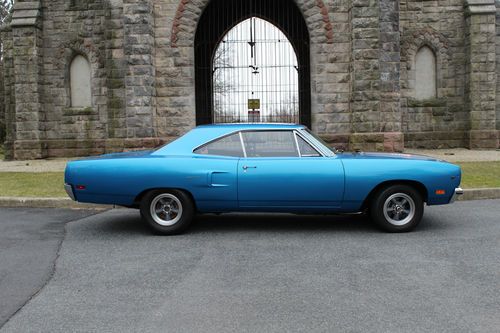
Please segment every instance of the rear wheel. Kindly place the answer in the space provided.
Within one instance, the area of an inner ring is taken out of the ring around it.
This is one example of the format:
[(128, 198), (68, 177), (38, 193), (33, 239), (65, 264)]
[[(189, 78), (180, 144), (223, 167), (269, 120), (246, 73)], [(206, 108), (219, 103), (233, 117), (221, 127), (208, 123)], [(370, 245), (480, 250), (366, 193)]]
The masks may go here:
[(145, 195), (141, 202), (140, 209), (142, 217), (145, 221), (155, 233), (165, 235), (171, 235), (181, 233), (187, 229), (191, 223), (194, 215), (194, 205), (190, 197), (184, 192), (177, 190), (156, 190), (150, 192)]
[(372, 218), (383, 230), (390, 232), (408, 232), (415, 228), (420, 222), (422, 218), (424, 209), (422, 196), (418, 191), (411, 187), (406, 185), (392, 185), (381, 190), (377, 193), (371, 203), (370, 212)]

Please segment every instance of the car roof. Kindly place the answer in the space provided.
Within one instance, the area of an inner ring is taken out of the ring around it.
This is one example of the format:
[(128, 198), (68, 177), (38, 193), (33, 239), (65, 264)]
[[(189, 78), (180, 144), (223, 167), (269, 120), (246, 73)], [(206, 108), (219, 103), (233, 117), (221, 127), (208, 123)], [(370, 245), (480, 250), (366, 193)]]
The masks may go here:
[(156, 150), (152, 155), (191, 155), (194, 149), (208, 142), (231, 133), (246, 130), (285, 130), (302, 129), (306, 126), (295, 124), (263, 123), (246, 123), (244, 124), (218, 124), (202, 125), (198, 126), (174, 141)]

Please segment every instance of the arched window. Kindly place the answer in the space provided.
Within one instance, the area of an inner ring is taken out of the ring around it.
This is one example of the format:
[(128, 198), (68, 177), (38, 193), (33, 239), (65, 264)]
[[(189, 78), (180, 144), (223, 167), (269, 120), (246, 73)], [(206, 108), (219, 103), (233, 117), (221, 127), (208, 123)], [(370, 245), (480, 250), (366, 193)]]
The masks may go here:
[(72, 61), (70, 67), (70, 79), (71, 101), (71, 106), (77, 108), (92, 107), (91, 88), (91, 70), (89, 61), (85, 57), (81, 55), (77, 55)]
[(436, 63), (436, 57), (433, 51), (427, 46), (422, 46), (418, 51), (415, 58), (415, 80), (416, 78), (415, 86), (415, 99), (427, 99), (436, 97), (437, 87), (436, 83), (437, 79), (436, 70), (437, 72)]

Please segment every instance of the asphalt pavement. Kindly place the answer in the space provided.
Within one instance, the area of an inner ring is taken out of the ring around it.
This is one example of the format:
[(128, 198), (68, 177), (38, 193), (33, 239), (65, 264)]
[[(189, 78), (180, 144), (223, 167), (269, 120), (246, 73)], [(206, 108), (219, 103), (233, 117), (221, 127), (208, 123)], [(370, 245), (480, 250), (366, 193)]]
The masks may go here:
[(57, 253), (64, 236), (64, 227), (67, 222), (79, 219), (94, 213), (94, 211), (53, 209), (8, 209), (2, 208), (0, 212), (0, 327), (38, 291), (42, 288), (52, 275)]
[(152, 236), (133, 210), (112, 210), (68, 223), (53, 277), (42, 290), (4, 325), (3, 332), (243, 332), (499, 332), (500, 325), (500, 200), (460, 202), (445, 206), (427, 207), (424, 219), (416, 231), (405, 234), (389, 234), (380, 232), (364, 217), (229, 215), (200, 217), (187, 234), (173, 237)]

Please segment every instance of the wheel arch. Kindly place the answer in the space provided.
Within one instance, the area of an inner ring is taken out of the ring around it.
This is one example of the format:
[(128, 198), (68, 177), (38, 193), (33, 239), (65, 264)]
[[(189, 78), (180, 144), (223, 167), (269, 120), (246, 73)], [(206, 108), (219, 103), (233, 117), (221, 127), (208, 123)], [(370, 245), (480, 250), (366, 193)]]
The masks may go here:
[(418, 181), (410, 180), (391, 180), (389, 181), (385, 181), (379, 184), (373, 188), (363, 202), (361, 209), (364, 211), (368, 209), (370, 203), (379, 191), (390, 186), (397, 185), (406, 185), (411, 187), (418, 191), (422, 196), (423, 201), (427, 203), (428, 195), (428, 191), (424, 184)]
[(190, 198), (196, 210), (196, 202), (191, 192), (183, 188), (175, 188), (159, 187), (157, 188), (149, 188), (144, 190), (137, 195), (134, 200), (133, 207), (136, 208), (140, 207), (140, 202), (141, 204), (142, 199), (148, 192), (155, 191), (162, 191), (160, 190), (167, 191), (172, 190), (181, 191), (187, 194)]

